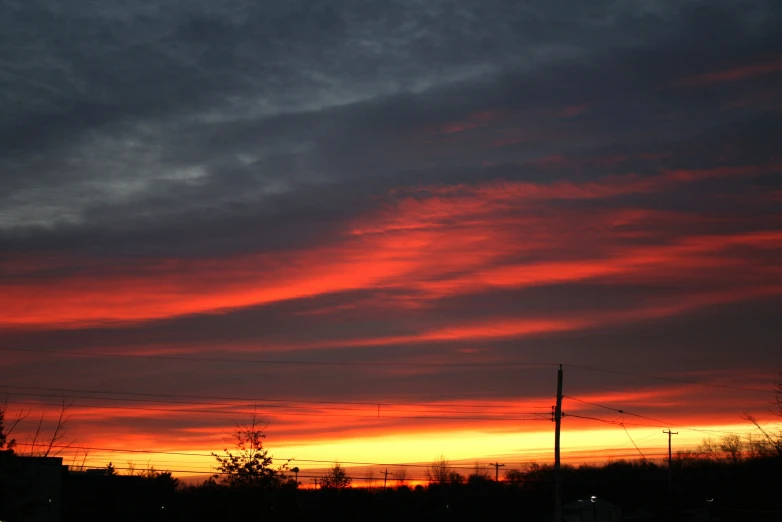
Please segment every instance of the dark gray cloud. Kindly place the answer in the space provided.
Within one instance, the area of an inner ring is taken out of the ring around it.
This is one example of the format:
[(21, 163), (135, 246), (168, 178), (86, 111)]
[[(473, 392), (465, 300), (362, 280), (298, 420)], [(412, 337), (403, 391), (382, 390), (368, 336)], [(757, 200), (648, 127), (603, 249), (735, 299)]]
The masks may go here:
[[(774, 30), (781, 10), (772, 2), (590, 2), (491, 2), (476, 10), (455, 2), (340, 2), (319, 7), (303, 2), (213, 4), (152, 1), (129, 6), (111, 2), (86, 11), (76, 3), (10, 2), (2, 22), (2, 77), (4, 97), (0, 123), (4, 193), (0, 222), (2, 241), (40, 237), (41, 244), (53, 245), (52, 237), (92, 237), (93, 243), (106, 244), (102, 236), (120, 234), (124, 242), (143, 237), (144, 248), (154, 249), (155, 239), (170, 230), (164, 242), (183, 244), (181, 230), (189, 223), (207, 222), (218, 249), (227, 230), (242, 237), (267, 219), (303, 238), (308, 227), (371, 195), (410, 181), (436, 181), (468, 166), (472, 180), (493, 175), (478, 167), (483, 161), (507, 162), (547, 153), (588, 150), (618, 141), (635, 145), (654, 139), (687, 138), (707, 127), (731, 124), (736, 116), (714, 108), (731, 102), (731, 92), (703, 93), (664, 87), (680, 76), (760, 59), (782, 48)], [(420, 143), (423, 130), (465, 119), (480, 110), (507, 111), (524, 133), (540, 136), (524, 144), (487, 151), (483, 144)], [(587, 103), (591, 109), (573, 122), (555, 116), (564, 107)], [(307, 199), (325, 190), (340, 199), (335, 206)], [(291, 219), (291, 200), (315, 211)], [(299, 228), (285, 222), (302, 218), (309, 223)]]

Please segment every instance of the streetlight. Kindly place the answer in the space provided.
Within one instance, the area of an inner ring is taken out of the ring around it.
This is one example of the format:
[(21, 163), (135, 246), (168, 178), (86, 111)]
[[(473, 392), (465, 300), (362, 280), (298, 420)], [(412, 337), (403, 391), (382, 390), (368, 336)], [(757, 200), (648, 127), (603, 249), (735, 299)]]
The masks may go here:
[(590, 499), (592, 503), (593, 518), (593, 522), (597, 522), (596, 513), (596, 503), (597, 497), (593, 495)]

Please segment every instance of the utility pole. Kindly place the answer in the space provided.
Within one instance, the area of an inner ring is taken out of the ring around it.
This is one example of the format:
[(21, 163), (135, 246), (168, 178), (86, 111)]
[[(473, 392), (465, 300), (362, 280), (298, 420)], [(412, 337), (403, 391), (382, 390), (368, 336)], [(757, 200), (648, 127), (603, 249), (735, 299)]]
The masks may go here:
[(312, 477), (311, 479), (313, 483), (313, 489), (317, 489), (318, 487), (318, 480), (316, 477)]
[(562, 364), (560, 364), (558, 372), (556, 404), (555, 411), (555, 462), (554, 468), (555, 480), (555, 495), (554, 518), (554, 522), (562, 522), (562, 484), (560, 454), (560, 439), (562, 410), (563, 388), (563, 375)]
[(499, 467), (504, 467), (505, 465), (506, 464), (501, 464), (497, 462), (493, 463), (490, 463), (490, 465), (495, 467), (495, 482), (498, 482), (498, 473)]
[(384, 475), (384, 489), (386, 489), (387, 482), (387, 478), (389, 473), (387, 467), (383, 473)]
[(678, 434), (678, 432), (673, 432), (669, 429), (667, 430), (663, 430), (663, 433), (667, 433), (668, 437), (668, 457), (669, 455), (668, 464), (668, 486), (669, 494), (673, 493), (672, 492), (672, 444), (671, 439), (672, 435)]

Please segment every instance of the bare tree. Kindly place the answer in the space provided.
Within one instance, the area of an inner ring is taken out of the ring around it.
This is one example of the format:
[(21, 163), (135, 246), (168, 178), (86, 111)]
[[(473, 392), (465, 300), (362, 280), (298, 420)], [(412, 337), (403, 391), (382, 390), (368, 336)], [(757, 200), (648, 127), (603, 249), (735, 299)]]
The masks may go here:
[(426, 470), (426, 477), (430, 484), (462, 484), (466, 479), (454, 469), (450, 465), (449, 461), (442, 455), (438, 459), (432, 462)]
[(782, 429), (775, 432), (770, 428), (764, 427), (752, 414), (744, 413), (744, 419), (752, 423), (760, 433), (760, 440), (754, 441), (754, 449), (759, 451), (762, 455), (776, 455), (782, 458)]
[(14, 438), (10, 438), (18, 424), (26, 418), (30, 414), (20, 411), (11, 421), (6, 421), (7, 407), (7, 401), (4, 401), (0, 406), (0, 451), (6, 451), (13, 452), (16, 445), (16, 441)]
[(522, 484), (524, 480), (524, 474), (520, 469), (510, 468), (505, 473), (505, 477), (506, 481), (512, 485), (518, 486)]
[(673, 454), (673, 460), (677, 468), (681, 468), (693, 465), (699, 461), (700, 456), (699, 452), (690, 450), (679, 450)]
[(140, 470), (138, 474), (140, 477), (147, 478), (154, 478), (161, 472), (157, 470), (155, 468), (151, 463), (151, 460), (149, 460), (145, 469)]
[[(78, 445), (72, 459), (72, 463), (69, 469), (73, 471), (85, 471), (87, 468), (86, 464), (89, 454), (90, 449)], [(78, 457), (81, 453), (81, 459)]]
[(68, 402), (63, 398), (57, 417), (54, 428), (50, 437), (44, 437), (42, 432), (44, 423), (45, 413), (42, 413), (31, 441), (28, 455), (33, 456), (46, 457), (59, 455), (63, 450), (71, 447), (75, 441), (75, 439), (65, 444), (57, 445), (66, 438), (67, 432), (66, 428), (71, 416), (68, 412), (74, 402)]
[(447, 484), (449, 481), (449, 475), (454, 471), (449, 462), (442, 454), (438, 459), (434, 460), (429, 466), (426, 471), (426, 478), (430, 483), (443, 484)]
[(706, 457), (714, 460), (720, 464), (723, 460), (722, 454), (721, 452), (719, 442), (715, 441), (710, 437), (702, 439), (702, 442), (698, 445), (697, 450), (699, 454)]
[(727, 456), (732, 464), (736, 464), (741, 460), (743, 445), (740, 435), (734, 434), (727, 434), (722, 437), (719, 443), (719, 448), (723, 455)]
[(712, 437), (704, 438), (697, 449), (700, 454), (721, 463), (726, 461), (736, 465), (741, 460), (744, 444), (740, 436), (736, 434), (726, 434), (716, 441), (710, 438)]
[(474, 469), (467, 478), (467, 483), (474, 485), (484, 484), (492, 481), (491, 474), (486, 466), (482, 466), (477, 460), (474, 465)]
[(392, 474), (395, 479), (398, 486), (405, 486), (409, 478), (407, 469), (403, 467), (399, 467), (392, 472)]
[(750, 433), (745, 435), (745, 439), (743, 443), (745, 450), (746, 457), (749, 459), (759, 458), (771, 455), (771, 449), (766, 438)]
[(376, 477), (373, 468), (368, 468), (364, 474), (363, 481), (365, 485), (368, 489), (374, 489), (376, 481)]
[[(782, 429), (778, 428), (774, 429), (763, 425), (751, 414), (745, 413), (743, 418), (753, 424), (760, 433), (760, 438), (752, 441), (752, 451), (763, 455), (775, 455), (782, 458)], [(773, 388), (774, 397), (770, 402), (768, 410), (771, 415), (782, 417), (782, 372), (779, 373)]]
[(483, 465), (476, 461), (474, 464), (473, 473), (472, 471), (471, 476), (478, 476), (487, 480), (491, 480), (491, 474), (488, 467)]

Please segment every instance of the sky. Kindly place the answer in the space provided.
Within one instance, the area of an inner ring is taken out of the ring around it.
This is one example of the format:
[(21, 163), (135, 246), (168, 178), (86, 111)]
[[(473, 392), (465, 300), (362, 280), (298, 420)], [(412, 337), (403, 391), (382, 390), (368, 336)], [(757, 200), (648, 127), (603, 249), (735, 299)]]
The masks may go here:
[(136, 2), (5, 0), (0, 25), (0, 394), (10, 412), (29, 411), (16, 436), (26, 446), (41, 414), (50, 427), (61, 400), (70, 403), (66, 460), (86, 449), (90, 465), (135, 461), (160, 468), (208, 472), (232, 427), (256, 414), (264, 421), (270, 453), (309, 469), (332, 461), (376, 463), (428, 462), (441, 455), (456, 461), (550, 462), (553, 457), (553, 423), (558, 364), (564, 364), (563, 459), (570, 463), (612, 458), (661, 457), (670, 427), (680, 448), (694, 447), (703, 437), (750, 430), (742, 412), (763, 416), (782, 358), (782, 151), (782, 6), (774, 0), (538, 1), (271, 1), (141, 0)]

